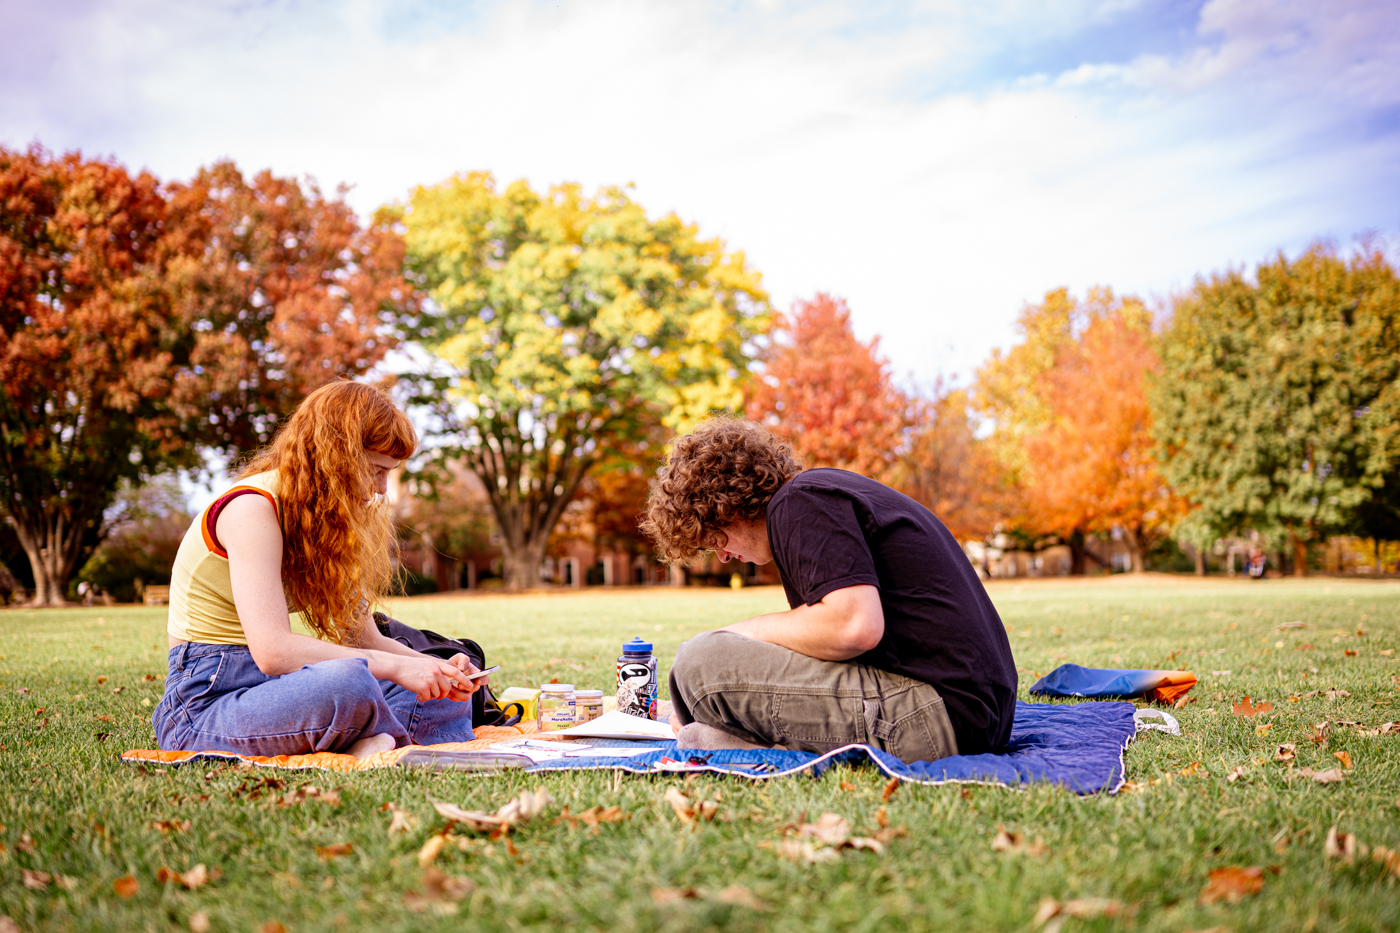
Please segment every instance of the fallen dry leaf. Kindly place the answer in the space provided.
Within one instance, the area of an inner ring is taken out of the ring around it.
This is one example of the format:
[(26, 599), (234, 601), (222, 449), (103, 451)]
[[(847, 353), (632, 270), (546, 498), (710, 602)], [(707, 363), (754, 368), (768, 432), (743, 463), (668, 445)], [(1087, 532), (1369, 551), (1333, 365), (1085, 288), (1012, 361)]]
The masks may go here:
[(1337, 759), (1341, 764), (1344, 770), (1349, 770), (1353, 769), (1353, 763), (1351, 757), (1348, 752), (1344, 751), (1333, 752), (1333, 757)]
[(1400, 722), (1387, 722), (1380, 725), (1378, 732), (1382, 735), (1391, 735), (1400, 734)]
[(1038, 909), (1032, 920), (1032, 928), (1036, 929), (1048, 923), (1047, 931), (1051, 933), (1058, 930), (1066, 918), (1090, 919), (1102, 916), (1116, 916), (1122, 912), (1123, 906), (1120, 901), (1103, 898), (1081, 898), (1068, 900), (1061, 902), (1051, 897), (1043, 897), (1040, 902)]
[(611, 807), (594, 806), (577, 814), (572, 814), (566, 804), (562, 809), (560, 816), (550, 821), (553, 824), (558, 825), (567, 823), (570, 828), (577, 828), (579, 822), (594, 829), (604, 822), (620, 823), (630, 817), (622, 811), (620, 806), (615, 805)]
[(154, 830), (164, 833), (189, 832), (192, 827), (192, 822), (188, 820), (162, 820), (160, 821), (153, 821), (149, 826)]
[(1246, 695), (1242, 701), (1233, 705), (1232, 709), (1235, 715), (1247, 718), (1256, 716), (1272, 709), (1273, 705), (1267, 702), (1256, 705), (1252, 705), (1250, 696)]
[(1174, 709), (1181, 709), (1190, 704), (1197, 702), (1197, 698), (1184, 695), (1172, 704)]
[(715, 895), (715, 899), (722, 903), (744, 907), (757, 911), (767, 910), (767, 904), (742, 885), (735, 884), (724, 888)]
[[(779, 856), (796, 861), (803, 861), (813, 864), (821, 862), (838, 860), (840, 857), (836, 849), (817, 846), (809, 840), (783, 840), (774, 847)], [(773, 847), (771, 843), (760, 843), (760, 847)]]
[(662, 799), (670, 805), (681, 822), (688, 825), (698, 821), (713, 821), (718, 814), (719, 804), (713, 800), (702, 800), (697, 803), (692, 803), (690, 798), (673, 786), (668, 788)]
[(387, 831), (391, 835), (410, 832), (418, 827), (418, 818), (410, 812), (391, 803), (384, 805), (391, 811), (391, 821)]
[(651, 891), (651, 897), (656, 905), (665, 905), (679, 902), (683, 900), (700, 898), (700, 894), (695, 888), (671, 888), (653, 887)]
[(662, 800), (670, 805), (678, 819), (684, 824), (689, 825), (693, 823), (696, 815), (695, 810), (691, 803), (690, 799), (675, 786), (667, 788)]
[(1358, 653), (1355, 649), (1344, 649), (1344, 656), (1351, 657), (1356, 657)]
[(522, 824), (542, 812), (554, 800), (543, 787), (533, 792), (523, 791), (493, 813), (481, 811), (469, 811), (451, 804), (433, 801), (434, 808), (442, 816), (450, 821), (464, 823), (478, 832), (489, 832), (503, 829), (508, 831), (510, 826)]
[(1333, 730), (1332, 722), (1325, 720), (1315, 724), (1311, 728), (1310, 738), (1316, 744), (1324, 744), (1329, 740)]
[(1239, 865), (1212, 869), (1209, 873), (1207, 884), (1198, 898), (1198, 904), (1205, 906), (1224, 900), (1232, 904), (1240, 902), (1246, 896), (1256, 894), (1262, 890), (1264, 869), (1260, 866), (1240, 867)]
[(1290, 743), (1284, 743), (1277, 746), (1273, 758), (1274, 761), (1286, 763), (1296, 760), (1296, 748), (1294, 744)]
[(850, 830), (849, 823), (842, 817), (837, 814), (829, 812), (824, 812), (815, 823), (804, 824), (799, 830), (798, 835), (802, 837), (811, 837), (828, 846), (836, 848), (841, 846), (847, 842)]
[(123, 898), (130, 898), (139, 892), (139, 883), (131, 874), (114, 880), (113, 885), (114, 892), (119, 896)]
[(1324, 695), (1329, 699), (1351, 698), (1352, 694), (1345, 690), (1339, 689), (1334, 687), (1327, 690)]
[(1000, 852), (1007, 852), (1011, 854), (1038, 857), (1048, 854), (1050, 847), (1037, 840), (1027, 844), (1021, 834), (1006, 831), (1003, 826), (999, 825), (992, 843), (992, 850)]
[(308, 800), (312, 800), (328, 804), (332, 806), (338, 806), (341, 802), (340, 792), (336, 790), (323, 790), (315, 785), (304, 785), (282, 796), (278, 802), (279, 806), (290, 806), (300, 804)]
[(427, 869), (436, 860), (447, 842), (443, 834), (435, 834), (427, 839), (421, 848), (417, 858), (420, 867)]
[(1238, 779), (1245, 776), (1247, 772), (1247, 768), (1245, 766), (1241, 765), (1232, 770), (1226, 777), (1227, 783), (1233, 783)]
[(1383, 865), (1384, 869), (1397, 877), (1400, 877), (1400, 851), (1393, 850), (1383, 846), (1377, 846), (1370, 851), (1372, 860)]
[(862, 849), (871, 851), (877, 854), (883, 853), (885, 844), (878, 839), (869, 837), (850, 837), (845, 846), (854, 849)]
[(894, 796), (900, 785), (900, 780), (896, 777), (892, 777), (885, 786), (882, 795), (882, 803), (886, 803)]
[(1325, 784), (1344, 781), (1344, 774), (1342, 770), (1336, 768), (1318, 771), (1308, 767), (1300, 768), (1297, 774), (1302, 777), (1310, 778), (1318, 783)]
[(157, 881), (162, 884), (172, 881), (176, 882), (188, 890), (197, 890), (209, 882), (210, 876), (205, 864), (199, 863), (187, 872), (180, 873), (166, 866), (161, 866), (157, 873)]
[(1353, 862), (1357, 854), (1358, 844), (1355, 834), (1339, 832), (1335, 825), (1329, 829), (1324, 845), (1324, 857), (1330, 859), (1339, 859), (1349, 863)]
[(19, 840), (15, 845), (16, 850), (24, 853), (31, 854), (35, 853), (35, 848), (32, 837), (27, 832), (23, 832)]
[(317, 846), (316, 850), (318, 857), (325, 861), (351, 854), (354, 846), (350, 843), (339, 843), (326, 846)]
[(435, 868), (429, 867), (424, 870), (423, 877), (426, 895), (432, 900), (456, 902), (461, 901), (476, 889), (476, 883), (469, 878), (462, 876), (450, 876)]
[(273, 920), (269, 920), (262, 924), (259, 929), (259, 933), (286, 933), (286, 929), (280, 922)]
[(875, 814), (875, 821), (877, 825), (882, 828), (887, 827), (889, 823), (888, 817), (886, 812), (886, 808), (882, 806), (878, 808)]
[(156, 675), (150, 674), (149, 673), (142, 676), (143, 682), (152, 682), (156, 679)]
[(845, 792), (853, 792), (856, 790), (856, 786), (849, 781), (843, 779), (840, 782), (840, 789)]
[(188, 922), (191, 933), (207, 933), (211, 928), (211, 923), (207, 913), (199, 909), (190, 915)]
[(615, 805), (610, 807), (595, 806), (580, 813), (576, 818), (592, 828), (596, 828), (602, 823), (621, 823), (627, 819), (628, 815), (623, 812), (620, 806)]
[(46, 872), (27, 869), (22, 869), (22, 882), (24, 887), (33, 890), (42, 890), (48, 887), (52, 880), (52, 876)]

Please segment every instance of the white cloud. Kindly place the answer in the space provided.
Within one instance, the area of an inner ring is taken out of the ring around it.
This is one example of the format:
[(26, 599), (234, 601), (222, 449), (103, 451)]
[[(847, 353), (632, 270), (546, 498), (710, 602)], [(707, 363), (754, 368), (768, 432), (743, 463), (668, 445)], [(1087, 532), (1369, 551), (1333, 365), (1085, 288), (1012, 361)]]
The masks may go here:
[[(847, 297), (862, 334), (883, 333), (883, 346), (900, 370), (969, 372), (993, 344), (1006, 342), (1019, 305), (1061, 284), (1159, 293), (1186, 284), (1196, 272), (1259, 260), (1275, 248), (1297, 249), (1313, 237), (1400, 226), (1396, 210), (1396, 15), (1379, 2), (1318, 5), (1212, 0), (1178, 47), (1131, 52), (1135, 34), (1152, 32), (1161, 3), (933, 3), (906, 13), (858, 4), (585, 2), (484, 4), (453, 20), (442, 9), (371, 2), (201, 5), (135, 0), (38, 14), (30, 3), (4, 7), (0, 21), (0, 141), (104, 152), (175, 178), (224, 155), (244, 166), (356, 184), (351, 200), (363, 211), (456, 171), (486, 168), (503, 180), (637, 182), (637, 198), (653, 212), (673, 210), (748, 252), (781, 304), (823, 289)], [(1116, 46), (1086, 44), (1063, 68), (987, 71), (1000, 50), (1074, 42), (1081, 29), (1112, 27)]]

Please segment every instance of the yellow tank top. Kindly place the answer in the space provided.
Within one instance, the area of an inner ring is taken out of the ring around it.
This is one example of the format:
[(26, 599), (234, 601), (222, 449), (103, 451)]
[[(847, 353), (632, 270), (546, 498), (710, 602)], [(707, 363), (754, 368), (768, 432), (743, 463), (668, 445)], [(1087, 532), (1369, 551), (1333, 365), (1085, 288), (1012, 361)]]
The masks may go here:
[(268, 471), (241, 479), (201, 513), (184, 536), (173, 567), (169, 606), (168, 633), (178, 639), (200, 643), (246, 645), (247, 639), (237, 614), (232, 591), (227, 553), (216, 539), (210, 520), (214, 507), (232, 492), (251, 490), (266, 497), (274, 506), (280, 522), (281, 514), (277, 496), (278, 472)]

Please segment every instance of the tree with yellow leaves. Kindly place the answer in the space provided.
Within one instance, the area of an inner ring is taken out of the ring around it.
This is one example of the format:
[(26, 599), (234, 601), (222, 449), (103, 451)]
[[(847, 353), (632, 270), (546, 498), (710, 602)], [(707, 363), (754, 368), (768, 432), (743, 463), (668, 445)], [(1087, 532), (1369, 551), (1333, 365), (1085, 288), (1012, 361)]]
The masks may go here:
[(572, 183), (539, 194), (521, 180), (500, 191), (489, 173), (469, 173), (414, 192), (405, 220), (409, 267), (431, 300), (421, 314), (404, 321), (405, 329), (435, 354), (435, 382), (419, 399), (431, 403), (439, 421), (433, 434), (441, 457), (460, 457), (484, 481), (501, 532), (506, 581), (511, 588), (535, 587), (548, 536), (590, 468), (617, 447), (652, 441), (659, 426), (680, 430), (713, 410), (737, 410), (752, 350), (751, 338), (767, 330), (770, 313), (759, 273), (717, 239), (701, 239), (696, 228), (672, 214), (654, 220), (619, 187), (604, 187), (590, 197)]

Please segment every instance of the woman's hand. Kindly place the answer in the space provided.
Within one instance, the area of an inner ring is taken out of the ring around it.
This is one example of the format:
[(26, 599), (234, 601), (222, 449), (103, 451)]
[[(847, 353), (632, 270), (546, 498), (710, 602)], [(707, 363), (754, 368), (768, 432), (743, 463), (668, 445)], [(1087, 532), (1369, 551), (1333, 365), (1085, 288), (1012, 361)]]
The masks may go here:
[[(464, 679), (462, 671), (457, 665), (424, 655), (416, 656), (391, 655), (393, 668), (388, 678), (406, 689), (414, 692), (421, 701), (444, 698), (458, 699), (453, 694), (461, 691)], [(454, 691), (453, 682), (459, 685)]]
[(460, 653), (445, 662), (461, 672), (456, 678), (456, 686), (450, 698), (461, 701), (470, 701), (472, 696), (476, 691), (489, 682), (489, 676), (476, 680), (466, 679), (480, 670), (465, 653)]

